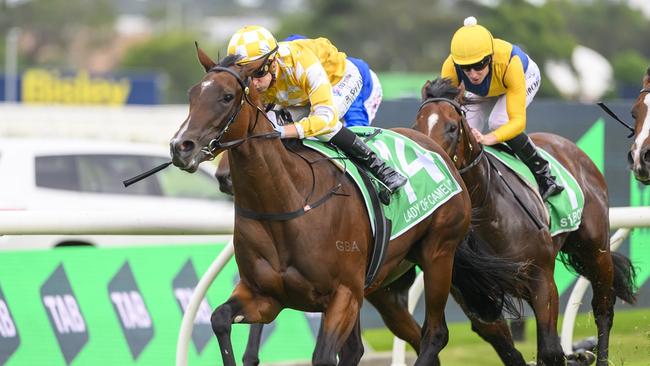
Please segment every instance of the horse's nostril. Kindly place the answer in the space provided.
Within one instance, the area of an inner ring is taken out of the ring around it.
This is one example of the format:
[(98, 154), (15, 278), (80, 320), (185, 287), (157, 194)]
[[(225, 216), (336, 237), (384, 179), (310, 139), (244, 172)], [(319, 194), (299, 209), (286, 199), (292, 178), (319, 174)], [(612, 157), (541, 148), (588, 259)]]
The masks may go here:
[(645, 150), (642, 155), (643, 162), (647, 164), (650, 163), (650, 150)]
[(179, 150), (184, 153), (187, 152), (194, 150), (195, 144), (195, 143), (189, 140), (184, 140), (179, 146)]

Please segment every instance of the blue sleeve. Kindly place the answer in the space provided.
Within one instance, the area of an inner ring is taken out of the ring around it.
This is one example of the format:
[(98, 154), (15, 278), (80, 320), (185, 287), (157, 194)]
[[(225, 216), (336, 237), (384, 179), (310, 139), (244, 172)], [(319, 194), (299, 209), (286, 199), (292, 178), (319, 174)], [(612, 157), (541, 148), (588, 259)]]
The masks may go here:
[(350, 107), (343, 117), (344, 121), (344, 125), (347, 127), (358, 126), (369, 126), (369, 119), (367, 111), (365, 107), (363, 98), (359, 95), (352, 103)]
[(343, 117), (346, 127), (359, 126), (369, 126), (369, 117), (364, 104), (365, 100), (368, 99), (372, 91), (373, 85), (369, 67), (365, 61), (351, 57), (346, 58), (358, 67), (363, 83), (362, 88), (359, 94)]

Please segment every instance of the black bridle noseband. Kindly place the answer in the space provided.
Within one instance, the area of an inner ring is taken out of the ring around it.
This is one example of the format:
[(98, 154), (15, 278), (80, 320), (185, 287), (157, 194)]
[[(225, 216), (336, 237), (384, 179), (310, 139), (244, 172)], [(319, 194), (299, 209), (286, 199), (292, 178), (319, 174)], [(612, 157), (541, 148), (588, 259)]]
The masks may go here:
[[(453, 148), (453, 153), (452, 160), (456, 163), (458, 159), (458, 150), (463, 134), (471, 133), (465, 130), (466, 119), (465, 112), (459, 102), (455, 100), (441, 97), (431, 97), (433, 98), (428, 98), (422, 102), (418, 110), (418, 114), (422, 109), (423, 107), (431, 103), (440, 102), (445, 102), (454, 107), (454, 108), (461, 118), (458, 135)], [(478, 164), (484, 156), (484, 150), (479, 143), (480, 150), (478, 155), (466, 166), (459, 169), (459, 173), (462, 174), (466, 172)], [(473, 151), (473, 147), (469, 139), (467, 139), (467, 144), (470, 152)]]

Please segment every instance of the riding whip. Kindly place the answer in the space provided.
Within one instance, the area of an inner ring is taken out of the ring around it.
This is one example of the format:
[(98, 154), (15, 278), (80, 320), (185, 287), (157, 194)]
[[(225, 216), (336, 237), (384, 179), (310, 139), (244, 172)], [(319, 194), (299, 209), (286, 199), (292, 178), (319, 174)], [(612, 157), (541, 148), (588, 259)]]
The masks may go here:
[(172, 164), (171, 160), (168, 162), (164, 163), (152, 169), (129, 179), (123, 181), (124, 187), (128, 187), (130, 185), (150, 176), (166, 168)]

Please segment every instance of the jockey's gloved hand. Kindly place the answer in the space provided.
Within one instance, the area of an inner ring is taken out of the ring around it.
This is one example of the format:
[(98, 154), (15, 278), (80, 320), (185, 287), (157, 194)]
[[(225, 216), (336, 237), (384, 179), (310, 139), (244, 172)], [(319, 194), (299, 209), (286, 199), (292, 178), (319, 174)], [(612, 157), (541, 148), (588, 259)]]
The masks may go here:
[(271, 123), (273, 126), (274, 130), (275, 130), (280, 133), (280, 137), (282, 138), (286, 137), (285, 132), (285, 128), (279, 122), (277, 118), (276, 111), (272, 110), (268, 112), (267, 111), (266, 115), (268, 119)]
[(267, 119), (275, 126), (281, 125), (278, 122), (276, 112), (273, 110), (269, 111), (266, 114)]

